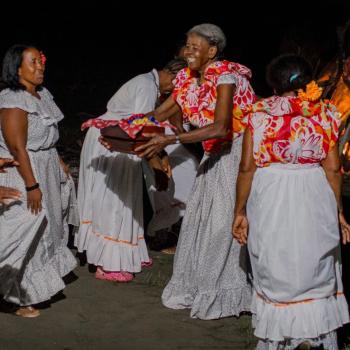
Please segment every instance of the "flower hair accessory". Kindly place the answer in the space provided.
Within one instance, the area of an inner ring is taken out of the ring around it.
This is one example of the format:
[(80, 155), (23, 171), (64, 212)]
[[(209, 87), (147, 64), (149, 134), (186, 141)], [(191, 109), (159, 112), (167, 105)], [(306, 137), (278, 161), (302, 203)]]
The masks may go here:
[(45, 64), (47, 60), (47, 59), (43, 52), (41, 51), (40, 50), (40, 55), (42, 64), (45, 65)]
[(301, 89), (298, 90), (298, 97), (303, 100), (310, 101), (315, 101), (317, 100), (321, 97), (323, 89), (320, 87), (319, 87), (317, 83), (314, 80), (312, 81), (306, 85), (306, 87), (305, 91)]

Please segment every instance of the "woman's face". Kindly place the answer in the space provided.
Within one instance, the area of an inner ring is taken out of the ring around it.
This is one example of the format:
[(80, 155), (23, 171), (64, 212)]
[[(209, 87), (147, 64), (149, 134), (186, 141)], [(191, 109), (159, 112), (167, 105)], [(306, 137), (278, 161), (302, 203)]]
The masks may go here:
[(41, 54), (37, 49), (33, 48), (28, 48), (23, 52), (21, 65), (18, 71), (20, 83), (24, 85), (28, 89), (35, 87), (43, 83), (44, 77), (44, 72), (45, 68), (42, 62)]
[(188, 35), (186, 45), (184, 51), (184, 56), (187, 61), (189, 68), (193, 70), (202, 71), (211, 61), (215, 56), (217, 52), (217, 48), (214, 46), (210, 46), (209, 42), (205, 38), (193, 33)]
[(173, 82), (176, 77), (176, 74), (171, 72), (167, 70), (163, 70), (163, 72), (160, 83), (160, 93), (163, 94), (168, 94), (172, 92), (174, 88), (174, 86)]

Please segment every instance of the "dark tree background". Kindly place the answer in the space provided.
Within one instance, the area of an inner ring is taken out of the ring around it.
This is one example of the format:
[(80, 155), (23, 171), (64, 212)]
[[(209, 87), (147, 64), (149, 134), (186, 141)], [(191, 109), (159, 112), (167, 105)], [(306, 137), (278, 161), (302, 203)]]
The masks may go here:
[(186, 31), (194, 25), (205, 22), (214, 23), (222, 27), (228, 39), (226, 58), (246, 65), (253, 70), (252, 84), (258, 94), (265, 97), (271, 93), (265, 83), (265, 67), (272, 57), (282, 52), (301, 51), (314, 63), (318, 63), (320, 67), (333, 58), (337, 49), (336, 28), (345, 23), (350, 16), (350, 1), (329, 1), (323, 4), (316, 1), (307, 1), (281, 2), (273, 5), (268, 2), (258, 5), (247, 1), (213, 2), (213, 6), (203, 5), (203, 1), (193, 2), (166, 1), (160, 5), (151, 2), (143, 3), (100, 0), (91, 2), (85, 1), (17, 2), (9, 5), (9, 9), (1, 11), (0, 54), (1, 60), (8, 47), (15, 43), (32, 43), (42, 48), (48, 58), (45, 84), (54, 95), (58, 104), (71, 122), (80, 120), (87, 113), (96, 116), (104, 112), (107, 102), (120, 85), (135, 75), (149, 71), (154, 67), (159, 68), (167, 61), (172, 58), (184, 39)]

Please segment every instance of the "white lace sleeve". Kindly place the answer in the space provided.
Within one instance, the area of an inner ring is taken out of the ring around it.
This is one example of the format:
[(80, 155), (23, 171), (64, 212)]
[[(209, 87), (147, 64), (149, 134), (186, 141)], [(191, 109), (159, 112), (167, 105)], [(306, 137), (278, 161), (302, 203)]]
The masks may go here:
[(237, 85), (237, 78), (234, 74), (230, 73), (232, 74), (224, 74), (218, 77), (217, 85), (224, 84), (233, 84)]

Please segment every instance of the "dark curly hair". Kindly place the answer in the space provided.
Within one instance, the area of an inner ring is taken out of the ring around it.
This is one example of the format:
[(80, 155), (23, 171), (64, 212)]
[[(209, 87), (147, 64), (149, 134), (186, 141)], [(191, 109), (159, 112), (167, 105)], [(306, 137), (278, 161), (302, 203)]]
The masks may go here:
[(274, 90), (276, 94), (280, 95), (286, 92), (291, 91), (295, 91), (299, 89), (304, 89), (307, 84), (312, 80), (312, 68), (310, 64), (306, 59), (299, 55), (293, 54), (285, 54), (275, 58), (271, 61), (267, 67), (266, 75), (266, 79), (269, 86)]
[[(15, 91), (20, 90), (26, 90), (26, 87), (22, 84), (21, 84), (19, 80), (18, 71), (22, 63), (23, 57), (23, 52), (28, 49), (33, 48), (39, 50), (33, 45), (17, 44), (10, 47), (5, 54), (2, 65), (2, 71), (1, 82), (3, 88), (8, 88)], [(41, 90), (42, 86), (41, 85), (37, 87), (37, 90)]]
[(170, 72), (171, 73), (176, 74), (182, 69), (186, 67), (187, 67), (187, 62), (184, 58), (178, 57), (176, 57), (167, 63), (163, 68), (163, 70), (166, 70)]

